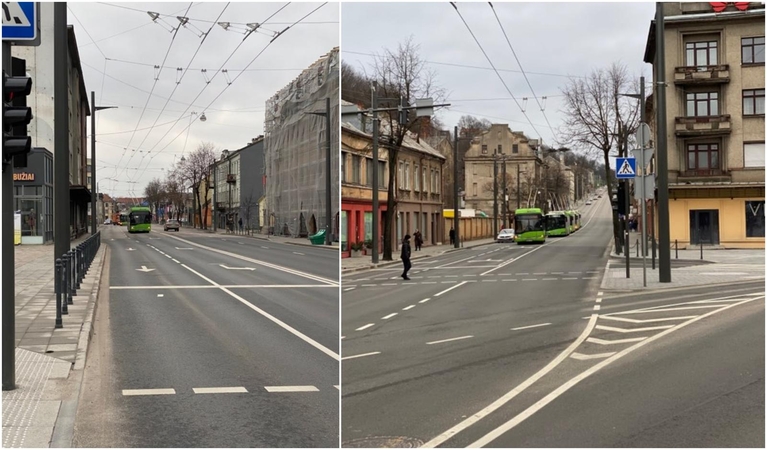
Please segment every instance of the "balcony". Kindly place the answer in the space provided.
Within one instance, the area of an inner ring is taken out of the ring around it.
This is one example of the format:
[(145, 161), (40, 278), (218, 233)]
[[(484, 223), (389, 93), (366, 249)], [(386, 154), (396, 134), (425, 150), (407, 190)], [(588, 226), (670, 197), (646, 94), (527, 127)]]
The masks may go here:
[(701, 66), (683, 66), (675, 68), (674, 81), (675, 85), (701, 85), (724, 84), (730, 82), (729, 65), (725, 64), (721, 65)]
[(678, 176), (678, 182), (682, 183), (687, 182), (728, 182), (732, 181), (731, 173), (718, 168), (712, 169), (692, 169), (681, 171)]
[(234, 174), (227, 174), (226, 181), (227, 183), (234, 184), (236, 183), (236, 178)]
[(729, 135), (731, 132), (731, 119), (729, 114), (724, 115), (692, 117), (675, 117), (675, 134), (679, 137), (699, 137)]

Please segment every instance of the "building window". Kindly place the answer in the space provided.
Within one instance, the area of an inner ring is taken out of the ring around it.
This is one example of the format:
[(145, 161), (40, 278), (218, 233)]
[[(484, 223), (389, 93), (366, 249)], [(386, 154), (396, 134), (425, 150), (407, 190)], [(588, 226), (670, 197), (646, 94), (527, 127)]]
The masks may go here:
[(718, 93), (714, 92), (704, 92), (702, 93), (690, 93), (686, 94), (687, 103), (686, 114), (689, 117), (714, 116), (719, 115), (718, 104)]
[(764, 141), (760, 143), (744, 143), (744, 167), (749, 168), (754, 167), (765, 168), (765, 146)]
[(765, 200), (759, 201), (745, 201), (746, 227), (746, 237), (765, 237), (765, 217), (764, 212)]
[(398, 181), (397, 185), (399, 189), (403, 189), (404, 185), (403, 180), (404, 182), (404, 162), (400, 160), (398, 168)]
[(473, 185), (473, 190), (472, 192), (474, 197), (477, 197), (478, 195), (478, 183), (474, 182)]
[(502, 150), (502, 145), (500, 144), (498, 144), (497, 150), (498, 154), (502, 154), (503, 153)]
[(483, 144), (482, 143), (481, 150), (482, 154), (487, 154), (487, 145)]
[(743, 90), (743, 115), (764, 115), (765, 113), (764, 109), (765, 93), (765, 89), (755, 89), (751, 90)]
[(428, 185), (427, 180), (427, 167), (423, 167), (422, 172), (422, 179), (423, 191), (426, 192), (427, 190)]
[(379, 187), (383, 188), (387, 186), (385, 176), (386, 163), (383, 161), (379, 161), (378, 164), (378, 181)]
[(410, 164), (409, 162), (405, 162), (404, 169), (404, 186), (405, 190), (410, 190)]
[(442, 193), (441, 192), (441, 178), (439, 170), (437, 170), (435, 171), (436, 177), (435, 192), (438, 194)]
[(741, 38), (742, 54), (742, 64), (765, 64), (765, 39), (764, 36), (761, 37)]
[(373, 185), (373, 160), (368, 158), (366, 158), (366, 180), (365, 185), (368, 186), (372, 187)]
[(414, 169), (414, 189), (416, 192), (420, 191), (420, 179), (419, 175), (420, 173), (419, 166), (415, 164)]
[(687, 165), (689, 170), (700, 170), (715, 169), (719, 167), (719, 153), (718, 144), (689, 144), (687, 150)]
[(686, 65), (701, 68), (705, 68), (705, 66), (716, 65), (718, 64), (717, 51), (718, 43), (715, 41), (711, 41), (707, 42), (690, 42), (686, 43)]
[(361, 173), (361, 157), (358, 155), (352, 155), (352, 182), (356, 184), (360, 184), (361, 182), (360, 171)]
[(518, 145), (519, 144), (513, 144), (512, 147), (512, 152), (513, 154), (517, 154), (519, 150)]

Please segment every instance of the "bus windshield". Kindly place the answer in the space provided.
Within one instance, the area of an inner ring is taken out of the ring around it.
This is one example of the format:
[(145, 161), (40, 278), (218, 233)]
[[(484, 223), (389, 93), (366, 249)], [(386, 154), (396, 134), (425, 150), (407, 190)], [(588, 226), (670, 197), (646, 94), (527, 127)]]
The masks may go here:
[(561, 229), (567, 227), (567, 220), (566, 216), (562, 215), (558, 215), (556, 216), (550, 216), (549, 220), (549, 224), (548, 229)]
[(147, 224), (151, 223), (151, 213), (143, 211), (134, 211), (129, 214), (130, 225)]
[(522, 214), (516, 216), (515, 223), (515, 230), (517, 234), (533, 231), (544, 231), (543, 215), (538, 214)]

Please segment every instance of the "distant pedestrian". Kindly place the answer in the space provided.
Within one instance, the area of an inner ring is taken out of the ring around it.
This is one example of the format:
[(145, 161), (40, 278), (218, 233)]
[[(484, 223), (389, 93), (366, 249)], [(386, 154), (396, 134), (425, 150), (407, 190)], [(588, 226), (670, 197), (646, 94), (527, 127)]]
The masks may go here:
[(404, 280), (410, 280), (407, 274), (411, 267), (410, 256), (411, 256), (410, 239), (410, 235), (405, 235), (403, 239), (401, 253), (401, 259), (403, 263), (404, 270), (401, 276)]
[(421, 232), (417, 230), (416, 230), (413, 236), (415, 244), (415, 249), (416, 251), (420, 251), (422, 247), (423, 242), (423, 238)]
[(242, 218), (240, 217), (238, 221), (239, 226), (239, 230), (242, 231), (243, 225)]
[(451, 245), (455, 243), (455, 231), (453, 227), (452, 226), (449, 232), (450, 243)]

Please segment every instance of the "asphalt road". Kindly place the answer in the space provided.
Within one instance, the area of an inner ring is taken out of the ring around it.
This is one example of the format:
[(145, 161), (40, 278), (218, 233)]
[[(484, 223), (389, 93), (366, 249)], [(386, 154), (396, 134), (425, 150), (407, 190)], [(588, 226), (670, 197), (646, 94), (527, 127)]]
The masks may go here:
[[(763, 284), (743, 285), (747, 294), (761, 293), (761, 299), (751, 296), (716, 318), (696, 318), (717, 305), (734, 305), (730, 299), (699, 309), (697, 304), (657, 308), (666, 305), (712, 299), (712, 290), (696, 288), (666, 293), (634, 294), (611, 297), (598, 290), (604, 271), (611, 228), (609, 202), (604, 198), (583, 211), (585, 227), (568, 238), (548, 239), (546, 245), (532, 246), (497, 244), (450, 253), (429, 260), (416, 260), (410, 281), (401, 281), (399, 267), (355, 273), (343, 279), (342, 318), (343, 393), (342, 442), (343, 447), (441, 446), (446, 447), (487, 446), (542, 446), (659, 445), (665, 439), (680, 443), (695, 433), (674, 434), (673, 429), (647, 425), (659, 416), (654, 408), (662, 403), (670, 418), (698, 400), (710, 398), (712, 382), (690, 383), (705, 365), (717, 365), (717, 356), (727, 345), (665, 346), (665, 363), (676, 363), (674, 369), (661, 370), (651, 353), (665, 342), (682, 341), (688, 332), (706, 335), (712, 342), (722, 338), (715, 321), (744, 322), (728, 343), (761, 337), (761, 346), (745, 346), (740, 361), (752, 371), (750, 390), (763, 390), (764, 343)], [(751, 440), (732, 443), (763, 441), (764, 395), (754, 401), (761, 404), (761, 435), (749, 420)], [(688, 388), (687, 403), (672, 402), (665, 392), (675, 392), (682, 383)], [(734, 389), (743, 379), (727, 375), (722, 367), (713, 377)], [(630, 311), (654, 307), (649, 327), (629, 319), (651, 313)], [(744, 315), (731, 319), (731, 315), (761, 303), (761, 315)], [(654, 333), (663, 333), (686, 321), (692, 321), (675, 334), (651, 339)], [(600, 388), (603, 377), (611, 384), (614, 397), (606, 399)], [(710, 424), (724, 421), (715, 408), (705, 409)], [(621, 390), (628, 388), (634, 403), (624, 402)], [(648, 379), (645, 390), (633, 389), (643, 377)], [(631, 426), (625, 426), (634, 413), (643, 416)], [(608, 361), (609, 370), (598, 368), (593, 374), (587, 371)], [(644, 361), (641, 372), (631, 371), (637, 361)], [(736, 364), (737, 355), (729, 354), (725, 361)], [(735, 290), (723, 286), (720, 298)], [(641, 348), (616, 357), (635, 344)], [(651, 396), (657, 400), (643, 404), (643, 396)], [(584, 374), (588, 382), (571, 381)], [(604, 431), (620, 425), (623, 432)], [(539, 419), (545, 411), (552, 420)], [(562, 394), (556, 390), (570, 383)], [(560, 425), (567, 413), (573, 416)], [(599, 414), (582, 414), (597, 409)]]
[(211, 237), (190, 232), (127, 235), (123, 228), (107, 229), (103, 239), (110, 249), (109, 286), (99, 297), (94, 339), (90, 347), (75, 431), (75, 445), (86, 447), (336, 447), (339, 441), (338, 252), (267, 243), (265, 250), (256, 239)]

